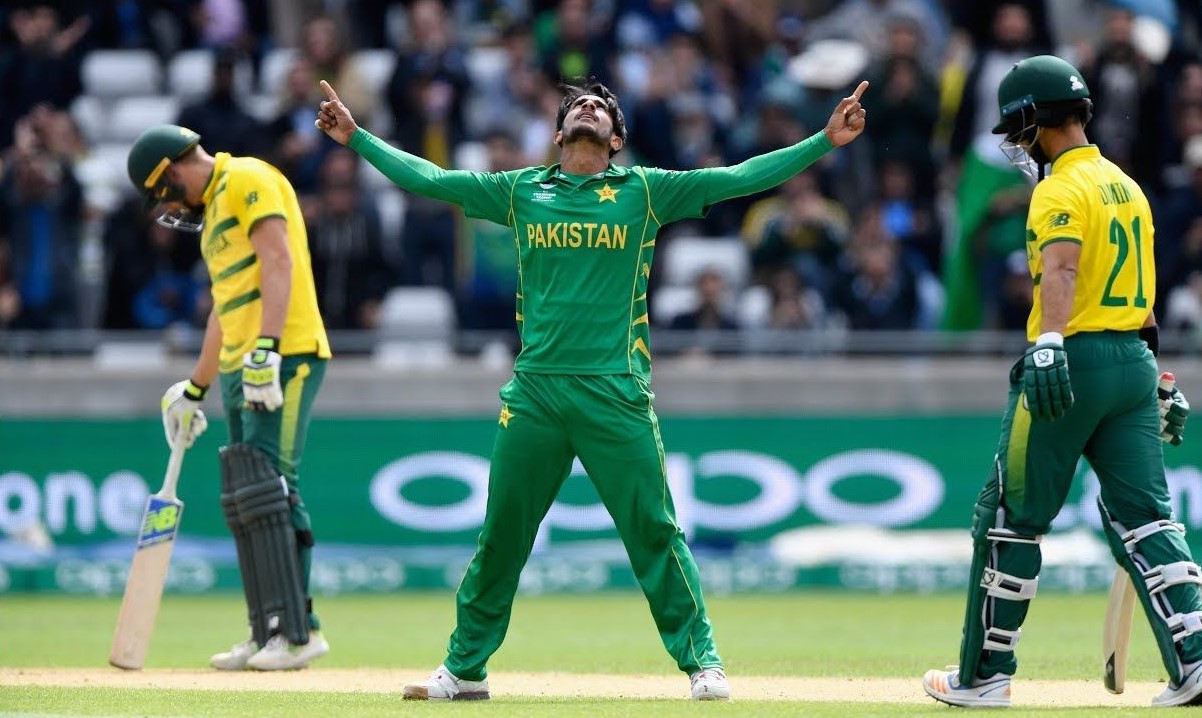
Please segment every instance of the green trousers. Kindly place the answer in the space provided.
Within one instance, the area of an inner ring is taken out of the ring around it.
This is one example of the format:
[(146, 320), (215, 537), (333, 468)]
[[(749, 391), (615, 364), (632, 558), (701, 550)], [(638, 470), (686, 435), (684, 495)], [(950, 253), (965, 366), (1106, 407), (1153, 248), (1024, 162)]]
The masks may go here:
[[(281, 367), (281, 385), (285, 402), (280, 408), (272, 412), (250, 410), (243, 398), (241, 371), (222, 373), (219, 378), (230, 443), (249, 443), (264, 452), (285, 480), (289, 489), (297, 498), (291, 509), (291, 521), (299, 536), (308, 536), (309, 540), (297, 540), (305, 596), (309, 595), (312, 554), (312, 528), (310, 516), (299, 490), (299, 469), (314, 402), (323, 379), (328, 361), (313, 354), (283, 356)], [(310, 613), (311, 628), (320, 629), (320, 622), (317, 615)]]
[(491, 464), (486, 513), (477, 548), (457, 592), (457, 624), (449, 642), (445, 666), (460, 679), (484, 680), (488, 658), (499, 648), (507, 632), (520, 574), (531, 552), (539, 526), (571, 470), (574, 457), (579, 458), (616, 525), (665, 647), (683, 672), (691, 673), (704, 667), (721, 667), (706, 612), (697, 568), (678, 525), (666, 478), (664, 452), (649, 388), (644, 380), (628, 375), (583, 376), (518, 373), (500, 390), (502, 404)]
[[(1021, 361), (1012, 369), (1007, 411), (1004, 415), (995, 471), (980, 495), (978, 506), (1001, 506), (1005, 513), (1005, 527), (1025, 536), (1045, 535), (1067, 499), (1079, 459), (1084, 455), (1099, 479), (1101, 499), (1115, 519), (1129, 529), (1172, 517), (1165, 474), (1156, 389), (1159, 374), (1156, 361), (1136, 332), (1092, 332), (1074, 335), (1064, 341), (1075, 404), (1063, 417), (1053, 421), (1036, 421), (1022, 404)], [(1038, 547), (999, 542), (995, 548), (996, 568), (1023, 578), (1037, 577), (1041, 560)], [(997, 601), (992, 625), (1007, 630), (1017, 630), (1025, 619), (1029, 601)], [(1012, 651), (984, 651), (976, 675), (1015, 674), (1017, 662)], [(1165, 594), (1179, 611), (1202, 610), (1197, 585), (1180, 585), (1169, 588)], [(1181, 649), (1187, 661), (1202, 659), (1202, 633), (1184, 639)], [(966, 640), (962, 648), (961, 665), (969, 664), (973, 642)], [(973, 623), (982, 619), (970, 610), (964, 629), (967, 638)], [(1188, 551), (1164, 560), (1189, 560)]]

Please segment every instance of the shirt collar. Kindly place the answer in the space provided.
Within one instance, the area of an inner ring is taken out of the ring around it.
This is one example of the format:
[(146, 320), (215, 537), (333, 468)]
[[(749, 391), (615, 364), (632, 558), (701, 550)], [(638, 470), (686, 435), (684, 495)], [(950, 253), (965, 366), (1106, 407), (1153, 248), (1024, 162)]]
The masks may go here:
[(231, 155), (225, 152), (219, 152), (214, 155), (214, 167), (211, 175), (202, 194), (202, 203), (206, 205), (210, 202), (214, 194), (218, 180), (224, 172), (224, 167)]
[(1099, 148), (1094, 144), (1087, 144), (1072, 147), (1061, 152), (1059, 156), (1055, 158), (1052, 164), (1053, 173), (1057, 167), (1062, 167), (1082, 160), (1098, 158), (1101, 156)]
[[(549, 166), (538, 167), (538, 172), (534, 177), (534, 181), (542, 183), (547, 183), (566, 178), (560, 169), (560, 164), (557, 163)], [(630, 169), (626, 167), (616, 165), (611, 162), (605, 171), (599, 178), (610, 179), (622, 179), (630, 173)]]

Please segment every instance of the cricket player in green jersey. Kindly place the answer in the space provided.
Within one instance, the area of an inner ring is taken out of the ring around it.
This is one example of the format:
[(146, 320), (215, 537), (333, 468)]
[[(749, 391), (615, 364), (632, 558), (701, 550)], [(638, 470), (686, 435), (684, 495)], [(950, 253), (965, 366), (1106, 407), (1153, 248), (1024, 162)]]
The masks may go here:
[(143, 132), (131, 148), (127, 162), (129, 177), (150, 208), (158, 208), (160, 223), (195, 234), (210, 277), (213, 303), (200, 354), (189, 378), (169, 387), (160, 404), (168, 444), (189, 446), (207, 425), (201, 405), (213, 382), (218, 380), (231, 443), (220, 451), (222, 509), (234, 537), (247, 604), (251, 636), (209, 660), (219, 670), (290, 670), (304, 667), (330, 650), (308, 596), (313, 537), (309, 514), (298, 490), (298, 472), (313, 404), (331, 354), (314, 287), (306, 231), (297, 196), (287, 179), (276, 168), (256, 158), (206, 153), (196, 132), (176, 125), (158, 125)]
[[(1026, 247), (1035, 294), (1026, 332), (1031, 345), (1011, 370), (1009, 398), (992, 472), (975, 505), (972, 527), (973, 555), (959, 666), (951, 670), (931, 670), (924, 676), (924, 688), (935, 700), (959, 706), (1008, 707), (1017, 644), (1030, 601), (1036, 593), (1041, 562), (1040, 541), (1065, 503), (1079, 459), (1084, 455), (1099, 478), (1101, 523), (1114, 557), (1129, 576), (1151, 626), (1170, 680), (1153, 705), (1186, 705), (1202, 697), (1202, 571), (1192, 558), (1181, 525), (1172, 519), (1161, 443), (1179, 444), (1190, 405), (1175, 387), (1158, 396), (1158, 332), (1152, 310), (1155, 298), (1154, 233), (1149, 203), (1139, 186), (1088, 142), (1084, 131), (1093, 107), (1080, 72), (1060, 58), (1045, 55), (1028, 58), (1011, 67), (997, 89), (1001, 118), (993, 133), (1004, 135), (1003, 150), (1038, 174), (1028, 213)], [(1043, 167), (1050, 162), (1051, 174), (1042, 180)]]
[(476, 553), (457, 592), (457, 622), (444, 663), (425, 682), (405, 687), (404, 698), (432, 700), (489, 698), (486, 665), (506, 634), (521, 571), (529, 555), (539, 526), (578, 457), (615, 522), (666, 649), (690, 679), (693, 699), (729, 699), (730, 689), (712, 635), (695, 563), (677, 524), (665, 474), (664, 452), (649, 386), (651, 359), (648, 325), (647, 285), (659, 227), (685, 217), (700, 217), (716, 202), (776, 187), (830, 151), (860, 136), (867, 116), (859, 101), (867, 82), (839, 103), (824, 130), (793, 146), (755, 157), (737, 166), (677, 172), (612, 164), (627, 138), (624, 119), (616, 97), (599, 82), (564, 85), (554, 141), (561, 149), (560, 164), (494, 173), (449, 171), (392, 147), (360, 128), (328, 83), (315, 123), (335, 140), (353, 149), (400, 187), (417, 194), (461, 205), (468, 214), (512, 228), (518, 263), (517, 317), (522, 343), (512, 380), (500, 390), (499, 426), (492, 455), (486, 513)]

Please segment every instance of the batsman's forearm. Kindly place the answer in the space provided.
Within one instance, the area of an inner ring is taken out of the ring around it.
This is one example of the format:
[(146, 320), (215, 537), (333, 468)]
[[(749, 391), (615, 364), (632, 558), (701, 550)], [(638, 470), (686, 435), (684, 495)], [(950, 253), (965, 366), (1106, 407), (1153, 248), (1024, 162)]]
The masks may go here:
[(1075, 293), (1076, 271), (1068, 269), (1045, 272), (1040, 282), (1042, 315), (1041, 333), (1055, 332), (1063, 335), (1070, 318)]
[(472, 183), (459, 181), (461, 177), (467, 178), (468, 173), (446, 170), (425, 159), (391, 146), (360, 127), (351, 137), (347, 146), (361, 156), (400, 188), (418, 195), (462, 205), (465, 193), (472, 190)]
[(705, 170), (709, 180), (705, 202), (706, 206), (728, 199), (757, 193), (777, 186), (805, 169), (832, 150), (833, 145), (823, 132), (819, 132), (794, 145), (753, 157), (735, 166), (714, 168)]
[(290, 296), (292, 275), (292, 265), (290, 260), (286, 261), (264, 262), (261, 272), (262, 315), (261, 319), (260, 336), (274, 337), (280, 340), (284, 328)]
[(190, 378), (194, 385), (205, 387), (209, 387), (215, 379), (219, 368), (219, 358), (222, 341), (222, 331), (215, 311), (211, 311), (207, 321), (200, 354)]

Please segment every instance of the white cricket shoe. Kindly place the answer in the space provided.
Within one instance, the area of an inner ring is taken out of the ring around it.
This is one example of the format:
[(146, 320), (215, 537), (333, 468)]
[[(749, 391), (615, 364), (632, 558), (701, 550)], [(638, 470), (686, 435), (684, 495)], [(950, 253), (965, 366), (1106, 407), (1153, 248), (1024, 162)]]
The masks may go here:
[(953, 666), (948, 670), (928, 670), (924, 676), (923, 685), (926, 693), (937, 701), (956, 706), (967, 707), (1011, 707), (1011, 676), (999, 673), (989, 678), (972, 680), (969, 685), (961, 685), (958, 668)]
[(730, 700), (731, 694), (729, 683), (723, 669), (719, 667), (710, 667), (701, 669), (690, 676), (691, 696), (692, 700)]
[(404, 685), (403, 700), (489, 700), (490, 696), (487, 679), (480, 681), (468, 681), (457, 678), (444, 665), (440, 665), (427, 680), (420, 683)]
[(325, 655), (329, 652), (329, 644), (318, 630), (310, 630), (308, 644), (293, 644), (282, 634), (273, 635), (267, 642), (264, 647), (247, 660), (247, 666), (252, 669), (262, 671), (296, 670), (307, 667), (309, 662)]
[(1152, 699), (1152, 706), (1178, 706), (1202, 703), (1202, 662), (1185, 665), (1186, 675), (1180, 684), (1175, 687), (1171, 684)]
[(210, 659), (211, 666), (219, 670), (234, 671), (247, 669), (248, 660), (260, 650), (253, 637), (233, 645), (228, 651), (215, 654)]

